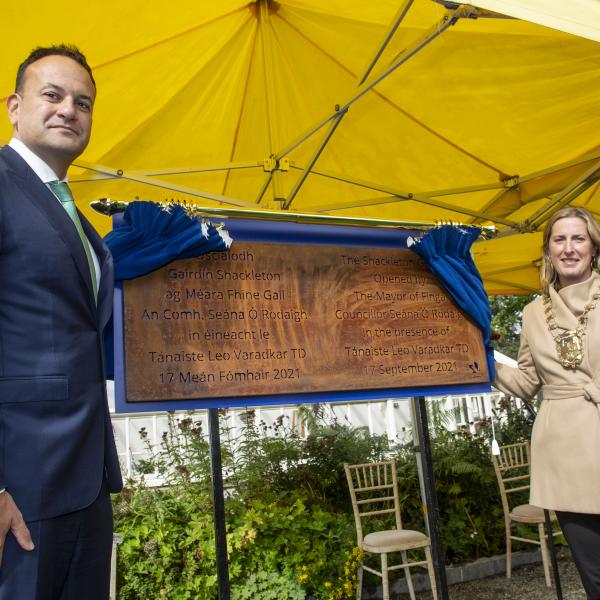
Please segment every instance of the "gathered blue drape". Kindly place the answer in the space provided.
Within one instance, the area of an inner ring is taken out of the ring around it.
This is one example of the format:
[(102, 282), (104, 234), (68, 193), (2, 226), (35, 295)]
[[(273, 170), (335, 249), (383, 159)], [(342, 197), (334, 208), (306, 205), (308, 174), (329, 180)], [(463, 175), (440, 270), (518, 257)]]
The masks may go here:
[[(223, 229), (219, 229), (209, 222), (204, 222), (189, 216), (181, 206), (174, 205), (167, 208), (152, 202), (136, 201), (129, 204), (123, 216), (123, 225), (114, 229), (105, 236), (104, 240), (113, 256), (116, 281), (128, 280), (145, 275), (177, 259), (196, 257), (212, 251), (222, 251), (228, 249), (232, 241), (228, 233)], [(105, 336), (107, 372), (111, 377), (114, 373), (114, 351), (112, 321)]]
[(231, 239), (226, 231), (217, 229), (213, 224), (189, 217), (182, 207), (176, 205), (165, 208), (153, 202), (137, 201), (130, 203), (123, 216), (124, 224), (108, 233), (104, 239), (113, 256), (116, 280), (126, 280), (142, 276), (167, 264), (173, 260), (198, 256), (213, 251), (225, 250), (231, 245)]
[(490, 381), (494, 381), (494, 367), (493, 348), (491, 344), (491, 314), (488, 298), (484, 288), (482, 279), (476, 267), (470, 252), (472, 244), (478, 237), (481, 231), (478, 227), (444, 225), (428, 231), (412, 245), (411, 249), (417, 252), (457, 304), (475, 323), (482, 331), (486, 352)]

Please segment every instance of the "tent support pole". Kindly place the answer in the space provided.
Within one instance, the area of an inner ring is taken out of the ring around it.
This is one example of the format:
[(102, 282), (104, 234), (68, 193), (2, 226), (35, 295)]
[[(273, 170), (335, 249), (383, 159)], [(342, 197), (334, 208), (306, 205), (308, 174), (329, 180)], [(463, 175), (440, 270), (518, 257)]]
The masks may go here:
[(266, 177), (256, 198), (255, 203), (257, 205), (261, 203), (262, 199), (267, 191), (270, 184), (271, 184), (273, 174), (271, 171)]
[(492, 217), (480, 211), (473, 211), (460, 206), (433, 199), (438, 195), (450, 195), (503, 187), (502, 183), (485, 184), (467, 187), (412, 194), (402, 190), (398, 190), (382, 184), (344, 177), (337, 177), (313, 170), (313, 173), (333, 178), (378, 191), (391, 194), (389, 198), (358, 200), (351, 202), (326, 206), (318, 209), (320, 211), (327, 211), (340, 210), (362, 206), (391, 203), (409, 200), (425, 203), (462, 214), (469, 215), (487, 221), (492, 220), (508, 227), (516, 227), (518, 222), (498, 217)]
[[(398, 203), (400, 202), (413, 201), (431, 205), (465, 215), (469, 215), (487, 221), (495, 221), (503, 224), (509, 227), (516, 227), (517, 223), (509, 220), (496, 217), (491, 217), (480, 212), (474, 211), (444, 202), (434, 200), (431, 198), (406, 198), (401, 196), (393, 195), (394, 196), (378, 197), (355, 201), (342, 204), (332, 205), (317, 209), (320, 212), (326, 212), (368, 206)], [(452, 220), (456, 220), (455, 216)]]
[(467, 209), (459, 206), (429, 198), (415, 197), (415, 201), (445, 209), (461, 214), (473, 216), (486, 220), (492, 220), (497, 223), (501, 223), (510, 227), (517, 224), (513, 221), (499, 217), (495, 217), (491, 218), (490, 216), (480, 212)]
[(524, 293), (531, 294), (539, 292), (539, 287), (534, 287), (513, 283), (509, 283), (497, 277), (505, 273), (513, 274), (519, 271), (525, 271), (523, 270), (533, 269), (537, 272), (539, 271), (539, 267), (535, 266), (533, 260), (530, 264), (504, 268), (487, 272), (481, 272), (481, 276), (487, 281), (521, 289)]
[(555, 208), (559, 208), (570, 202), (573, 198), (568, 195), (575, 191), (581, 186), (585, 187), (575, 195), (577, 195), (586, 189), (596, 181), (600, 172), (600, 162), (595, 162), (593, 166), (572, 182), (555, 198), (528, 218), (525, 224), (537, 229), (540, 225), (548, 219), (549, 215), (548, 213)]
[(412, 5), (414, 0), (404, 0), (404, 4), (399, 8), (395, 16), (391, 21), (385, 34), (382, 42), (378, 47), (371, 59), (368, 62), (368, 66), (362, 70), (362, 74), (358, 79), (358, 84), (360, 85), (364, 83), (391, 40), (395, 34), (397, 29), (403, 20)]
[(531, 173), (525, 176), (518, 177), (518, 183), (524, 183), (542, 176), (554, 173), (584, 164), (591, 161), (600, 159), (600, 152), (595, 152), (566, 162), (557, 164), (542, 170)]
[(554, 541), (553, 529), (549, 511), (550, 510), (544, 509), (545, 527), (549, 551), (553, 572), (557, 600), (563, 600), (562, 590), (560, 577)]
[(591, 187), (597, 184), (600, 179), (600, 168), (594, 175), (573, 189), (566, 195), (561, 194), (555, 199), (556, 203), (551, 213), (544, 216), (535, 223), (534, 226), (536, 230), (540, 228), (541, 224), (548, 220), (552, 213), (572, 203), (575, 199), (586, 191)]
[[(341, 110), (347, 109), (359, 99), (384, 79), (415, 54), (430, 42), (450, 27), (460, 18), (468, 16), (470, 13), (469, 9), (465, 7), (461, 7), (455, 11), (448, 13), (430, 29), (426, 35), (419, 42), (399, 56), (386, 68), (358, 87), (354, 93), (347, 99), (339, 104)], [(318, 131), (331, 120), (337, 117), (337, 111), (328, 114), (278, 153), (277, 152), (277, 160), (284, 157)]]
[[(499, 181), (498, 182), (453, 188), (420, 192), (412, 194), (414, 198), (425, 197), (434, 197), (458, 194), (475, 191), (481, 191), (491, 189), (503, 189), (507, 187), (503, 182)], [(313, 174), (362, 187), (376, 191), (380, 191), (384, 192), (390, 189), (387, 185), (377, 182), (370, 181), (352, 177), (347, 174), (341, 174), (329, 171), (325, 171), (320, 169), (313, 169)], [(400, 192), (396, 189), (394, 194), (409, 198), (409, 191)], [(303, 168), (290, 163), (290, 168), (300, 170)]]
[(122, 170), (95, 164), (84, 161), (78, 159), (73, 165), (84, 168), (97, 173), (128, 181), (132, 181), (167, 190), (205, 199), (211, 200), (225, 204), (236, 206), (253, 206), (253, 203), (244, 201), (221, 195), (171, 183), (163, 181), (157, 178), (129, 173)]
[(421, 499), (421, 507), (425, 520), (425, 526), (427, 535), (430, 536), (430, 528), (429, 519), (426, 517), (427, 513), (427, 495), (425, 489), (425, 481), (423, 473), (423, 456), (421, 448), (419, 428), (417, 426), (418, 416), (416, 403), (417, 401), (415, 397), (410, 397), (410, 413), (412, 426), (413, 448), (415, 454)]
[[(274, 77), (273, 56), (275, 51), (271, 29), (269, 4), (268, 0), (259, 0), (259, 32), (262, 48), (264, 79), (267, 119), (267, 133), (270, 156), (274, 156), (275, 148), (279, 146), (279, 133), (276, 115), (276, 109)], [(261, 202), (268, 187), (272, 182), (273, 188), (273, 200), (283, 199), (283, 188), (282, 173), (278, 168), (269, 173), (257, 199), (257, 203)]]
[[(556, 211), (570, 204), (576, 198), (598, 182), (600, 177), (597, 175), (578, 185), (576, 184), (574, 189), (567, 193), (561, 193), (558, 197), (554, 199), (538, 212), (545, 214), (535, 222), (531, 222), (531, 218), (517, 225), (500, 230), (497, 237), (501, 238), (523, 233), (533, 233), (539, 231), (543, 223), (547, 221), (552, 215)], [(573, 184), (568, 187), (573, 188)]]
[(219, 417), (218, 408), (209, 408), (208, 412), (212, 486), (213, 496), (213, 504), (217, 573), (219, 600), (230, 600), (230, 589), (228, 567), (224, 497), (223, 486)]
[[(484, 205), (480, 210), (485, 213), (489, 209), (494, 207), (500, 200), (504, 196), (513, 192), (519, 193), (518, 178), (514, 178), (518, 181), (509, 187), (506, 187), (493, 196), (491, 200)], [(477, 219), (472, 219), (471, 222), (472, 223)]]
[[(302, 174), (296, 183), (288, 198), (282, 208), (287, 210), (305, 181), (320, 156), (342, 120), (347, 113), (347, 109), (339, 112), (335, 117), (319, 146), (313, 154)], [(377, 62), (394, 35), (397, 29), (404, 18), (413, 2), (413, 0), (405, 0), (403, 5), (400, 7), (385, 34), (382, 42), (378, 47), (372, 58), (369, 61), (367, 66), (362, 73), (357, 79), (359, 88), (365, 82)]]
[[(126, 173), (110, 167), (75, 160), (74, 165), (92, 171), (95, 175), (76, 175), (70, 178), (71, 183), (84, 183), (92, 181), (114, 180), (122, 178), (143, 183), (152, 186), (154, 181), (145, 179), (173, 175), (181, 175), (228, 170), (240, 170), (264, 167), (264, 161), (231, 163), (223, 165), (189, 167), (176, 169), (133, 170)], [(411, 199), (431, 198), (494, 189), (501, 190), (487, 205), (479, 209), (479, 213), (485, 213), (490, 206), (498, 201), (502, 195), (511, 191), (514, 187), (524, 183), (599, 159), (600, 153), (595, 153), (522, 176), (511, 177), (510, 182), (502, 181), (491, 183), (415, 193)], [(320, 169), (312, 169), (310, 173), (367, 189), (391, 194), (391, 196), (356, 201), (336, 203), (317, 208), (319, 213), (396, 202), (400, 199), (409, 199), (409, 192), (394, 190), (384, 184), (363, 180), (343, 174)], [(180, 192), (225, 203), (243, 205), (242, 201), (212, 194), (195, 188), (184, 188), (158, 179), (156, 183), (158, 187), (176, 192)], [(271, 182), (270, 172), (255, 201), (258, 205)], [(302, 171), (302, 167), (290, 163), (290, 168)], [(486, 216), (486, 220), (495, 220), (491, 216)]]
[[(408, 229), (428, 229), (436, 226), (435, 222), (404, 221), (354, 217), (334, 216), (303, 213), (257, 210), (234, 209), (223, 207), (205, 207), (192, 204), (186, 204), (185, 208), (191, 216), (201, 217), (224, 218), (257, 219), (262, 220), (302, 223), (312, 223), (361, 227)], [(90, 203), (93, 209), (102, 214), (109, 215), (125, 211), (130, 202), (114, 201), (107, 199), (100, 199)], [(493, 234), (494, 227), (484, 228), (488, 235)]]
[(263, 168), (263, 161), (248, 161), (246, 162), (233, 162), (208, 166), (202, 166), (178, 168), (160, 169), (155, 169), (139, 171), (129, 171), (130, 174), (152, 177), (168, 175), (182, 175), (202, 173), (208, 173), (222, 171), (227, 171), (254, 168)]
[[(514, 273), (514, 272), (531, 268), (535, 268), (539, 271), (539, 264), (537, 267), (533, 262), (529, 265), (510, 266), (505, 268), (480, 273), (486, 276), (492, 276), (499, 275), (507, 273)], [(538, 290), (539, 292), (539, 288), (535, 288)]]
[[(155, 177), (160, 176), (193, 174), (226, 170), (239, 170), (253, 168), (263, 168), (264, 160), (259, 161), (235, 162), (219, 165), (189, 167), (162, 169), (128, 170), (128, 174), (135, 176)], [(560, 163), (539, 171), (523, 176), (514, 176), (514, 184), (525, 183), (534, 179), (595, 160), (600, 159), (600, 153), (596, 152), (564, 163)], [(446, 190), (437, 190), (433, 192), (423, 192), (427, 196), (435, 196), (452, 194), (470, 190), (474, 191), (497, 188), (507, 188), (500, 182), (490, 184), (486, 184)], [(343, 175), (321, 170), (312, 170), (314, 174), (373, 189), (378, 189), (378, 185), (370, 182), (361, 182), (360, 180)], [(69, 177), (69, 182), (77, 182), (86, 181), (91, 178), (82, 175), (74, 175)], [(99, 179), (119, 179), (118, 175), (102, 174)], [(93, 169), (93, 164), (87, 167), (78, 164), (77, 160), (72, 164), (86, 168)], [(301, 169), (303, 168), (290, 164), (290, 168)]]
[(283, 210), (287, 210), (293, 201), (310, 173), (312, 168), (317, 161), (329, 141), (335, 132), (347, 110), (345, 111), (340, 111), (340, 114), (332, 122), (321, 143), (311, 158), (307, 166), (303, 171), (282, 207)]
[[(596, 153), (594, 154), (556, 165), (550, 167), (524, 176), (515, 176), (510, 178), (510, 185), (507, 185), (484, 206), (480, 210), (484, 212), (498, 203), (503, 196), (519, 188), (519, 186), (539, 178), (558, 173), (562, 171), (576, 167), (581, 167), (586, 163), (600, 158), (600, 154)], [(527, 194), (525, 201), (530, 202), (556, 192), (556, 190), (550, 190), (546, 189), (538, 195)]]
[(416, 417), (413, 427), (418, 436), (418, 445), (416, 449), (418, 458), (421, 462), (423, 477), (422, 487), (424, 488), (426, 504), (425, 508), (428, 525), (429, 536), (431, 541), (432, 557), (438, 600), (449, 600), (443, 548), (441, 534), (439, 510), (435, 488), (435, 481), (425, 399), (422, 395), (412, 400)]

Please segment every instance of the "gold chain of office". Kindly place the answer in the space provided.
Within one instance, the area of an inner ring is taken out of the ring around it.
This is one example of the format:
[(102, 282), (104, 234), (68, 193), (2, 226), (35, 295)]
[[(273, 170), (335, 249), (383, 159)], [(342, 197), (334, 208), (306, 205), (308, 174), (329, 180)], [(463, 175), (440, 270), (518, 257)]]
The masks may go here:
[(565, 330), (560, 334), (557, 330), (562, 328), (557, 324), (552, 305), (551, 299), (548, 294), (544, 296), (544, 309), (546, 321), (550, 332), (555, 342), (558, 360), (563, 367), (573, 369), (580, 365), (584, 357), (584, 341), (589, 313), (595, 308), (600, 298), (600, 293), (595, 293), (592, 297), (592, 301), (585, 306), (583, 312), (578, 318), (578, 324), (575, 329)]

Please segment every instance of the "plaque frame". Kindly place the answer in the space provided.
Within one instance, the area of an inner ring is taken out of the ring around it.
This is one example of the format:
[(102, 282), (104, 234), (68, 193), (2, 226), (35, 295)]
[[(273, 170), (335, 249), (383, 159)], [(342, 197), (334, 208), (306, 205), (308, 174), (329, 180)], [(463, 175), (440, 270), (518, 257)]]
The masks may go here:
[[(113, 308), (114, 320), (114, 348), (115, 412), (119, 414), (127, 413), (224, 408), (330, 402), (342, 402), (423, 396), (482, 393), (491, 391), (490, 382), (407, 387), (398, 387), (337, 391), (290, 393), (235, 397), (139, 401), (129, 402), (126, 397), (125, 373), (124, 316), (123, 288), (121, 283), (116, 283)], [(232, 218), (226, 220), (226, 227), (235, 241), (289, 244), (310, 244), (333, 245), (373, 248), (385, 248), (406, 249), (408, 238), (420, 232), (416, 230), (298, 223), (290, 221), (275, 221)], [(123, 215), (113, 215), (113, 228), (121, 226)]]

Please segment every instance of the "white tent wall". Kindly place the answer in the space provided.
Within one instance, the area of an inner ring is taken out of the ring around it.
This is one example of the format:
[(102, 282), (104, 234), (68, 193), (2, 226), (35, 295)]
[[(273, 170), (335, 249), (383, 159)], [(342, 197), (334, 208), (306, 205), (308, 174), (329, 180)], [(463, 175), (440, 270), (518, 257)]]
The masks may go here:
[(491, 11), (582, 37), (596, 41), (600, 41), (600, 2), (594, 0), (471, 0), (468, 4)]
[[(382, 400), (326, 403), (322, 405), (325, 420), (360, 427), (366, 427), (371, 435), (386, 435), (391, 442), (409, 443), (412, 437), (410, 402), (408, 398), (392, 398)], [(135, 464), (149, 456), (149, 447), (158, 447), (165, 432), (169, 432), (169, 413), (164, 412), (113, 414), (112, 418), (120, 461), (124, 475), (129, 478), (137, 476)], [(442, 412), (449, 416), (446, 427), (451, 430), (466, 428), (474, 434), (479, 428), (479, 423), (491, 416), (503, 394), (493, 389), (491, 393), (447, 395), (426, 397), (428, 401), (434, 401)], [(253, 407), (256, 425), (264, 423), (267, 435), (274, 435), (276, 423), (281, 420), (285, 430), (293, 429), (304, 437), (308, 435), (299, 418), (298, 405)], [(244, 426), (244, 408), (235, 408), (228, 411), (227, 417), (221, 417), (221, 425), (230, 431), (231, 439), (239, 437)], [(175, 420), (191, 417), (194, 422), (201, 421), (203, 430), (208, 433), (208, 418), (205, 409), (190, 412), (180, 411), (172, 413)], [(161, 485), (163, 480), (156, 473), (145, 476), (148, 485)], [(517, 364), (511, 359), (497, 353), (497, 360), (511, 364)], [(143, 428), (148, 436), (142, 440), (139, 432)], [(521, 403), (517, 400), (517, 407), (521, 409)], [(109, 396), (113, 393), (110, 387)], [(310, 409), (310, 405), (303, 405)]]

